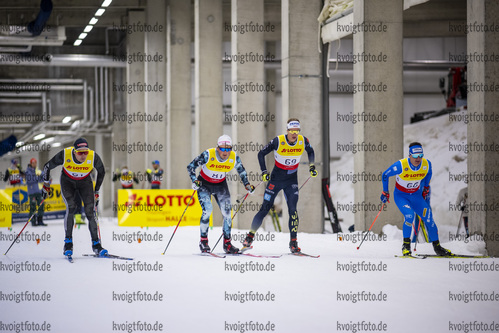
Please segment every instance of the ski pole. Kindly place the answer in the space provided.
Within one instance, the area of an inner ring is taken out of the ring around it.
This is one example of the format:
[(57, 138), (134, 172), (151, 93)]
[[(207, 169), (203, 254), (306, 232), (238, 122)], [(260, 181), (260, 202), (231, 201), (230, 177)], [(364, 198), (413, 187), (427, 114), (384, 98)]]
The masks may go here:
[(279, 217), (277, 213), (276, 211), (275, 213), (275, 208), (273, 212), (275, 217), (275, 218), (279, 233), (280, 232), (282, 232), (281, 226), (280, 224)]
[[(419, 234), (419, 227), (420, 227), (418, 218), (420, 217), (416, 214), (415, 213), (415, 218), (412, 224), (411, 225), (412, 230), (414, 233), (412, 237), (411, 243), (412, 242), (413, 242), (417, 243), (417, 239)], [(418, 227), (416, 230), (415, 223), (417, 219), (418, 221)]]
[[(231, 218), (231, 224), (232, 226), (232, 222), (237, 213), (240, 209), (247, 197), (248, 197), (249, 193), (249, 191), (244, 197), (242, 201), (239, 205), (237, 210), (236, 210), (234, 214)], [(222, 238), (223, 234), (223, 231), (216, 243), (212, 250), (213, 251), (216, 247)]]
[(308, 181), (312, 176), (309, 176), (306, 180), (300, 187), (298, 190), (299, 192), (301, 189)]
[(246, 195), (242, 195), (239, 199), (236, 199), (236, 202), (239, 204), (241, 201), (242, 200), (244, 199)]
[[(231, 224), (233, 219), (239, 210), (247, 196), (248, 196), (249, 192), (246, 194), (243, 200), (231, 220)], [(300, 191), (302, 187), (306, 184), (311, 177), (312, 176), (309, 176), (306, 181), (302, 184), (298, 190), (299, 191)], [(212, 250), (214, 250), (216, 246), (217, 246), (222, 237), (223, 233), (222, 234), (216, 243)], [(261, 180), (255, 187), (255, 190), (262, 182)], [(280, 230), (280, 224), (279, 226), (279, 232)], [(279, 223), (278, 221), (277, 223)]]
[(174, 236), (179, 225), (182, 220), (183, 217), (188, 207), (189, 207), (194, 195), (195, 194), (197, 190), (194, 190), (190, 198), (189, 202), (177, 224), (175, 229), (164, 251), (162, 254), (164, 255), (169, 245), (172, 240), (173, 236)]
[(272, 223), (274, 226), (274, 230), (277, 231), (277, 225), (275, 223), (275, 218), (274, 214), (275, 210), (274, 211), (274, 206), (272, 206), (272, 208), (270, 210), (270, 216), (272, 219)]
[(357, 248), (359, 250), (367, 235), (369, 233), (375, 222), (379, 216), (385, 205), (385, 203), (384, 202), (380, 210), (372, 223), (370, 227), (364, 236), (361, 243)]
[(277, 212), (275, 210), (275, 206), (272, 206), (270, 213), (274, 227), (275, 231), (277, 232), (277, 231), (281, 232), (281, 227), (279, 221)]
[[(35, 211), (28, 220), (22, 229), (12, 243), (4, 254), (5, 255), (6, 255), (17, 240), (20, 236), (23, 231), (31, 220), (37, 213), (38, 209), (35, 210)], [(38, 207), (40, 207), (46, 199), (47, 198), (43, 199)]]
[[(233, 216), (231, 218), (231, 227), (234, 218), (242, 206), (244, 202), (250, 193), (251, 192), (247, 192), (245, 196), (243, 197), (242, 201), (239, 205)], [(211, 251), (213, 251), (216, 247), (220, 241), (223, 235), (223, 231), (221, 235), (215, 245)], [(263, 181), (260, 181), (255, 187), (255, 191), (256, 189)], [(238, 202), (239, 204), (239, 200), (235, 200)]]
[(457, 239), (459, 232), (460, 227), (461, 225), (461, 221), (464, 219), (462, 219), (464, 211), (465, 210), (461, 211), (460, 217), (458, 223), (458, 227), (456, 233), (456, 239)]
[(467, 217), (463, 217), (464, 227), (465, 225), (466, 236), (467, 234), (466, 238), (468, 238), (470, 236), (469, 233), (468, 221)]
[(101, 236), (99, 222), (97, 210), (97, 206), (94, 206), (94, 218), (97, 225), (98, 233), (99, 240), (101, 240)]
[(419, 234), (420, 229), (422, 220), (421, 219), (419, 215), (417, 215), (418, 219), (418, 227), (416, 235), (415, 245), (414, 249), (415, 253), (417, 250), (417, 246)]
[[(243, 204), (246, 199), (250, 193), (251, 192), (247, 192), (242, 199), (241, 203), (240, 200), (241, 199), (236, 200), (237, 203), (240, 203), (237, 209), (234, 214), (231, 218), (231, 228), (232, 226), (233, 220), (237, 213), (239, 211)], [(212, 250), (213, 251), (220, 241), (223, 235), (223, 231), (221, 236), (220, 236)], [(262, 179), (255, 187), (255, 190), (263, 181)]]
[[(325, 184), (328, 197), (326, 198), (325, 196), (326, 206), (330, 220), (331, 225), (333, 234), (334, 233), (338, 233), (342, 232), (341, 226), (339, 222), (336, 210), (333, 203), (332, 204), (330, 189), (329, 191), (329, 186), (327, 183)], [(329, 208), (329, 203), (331, 204)]]

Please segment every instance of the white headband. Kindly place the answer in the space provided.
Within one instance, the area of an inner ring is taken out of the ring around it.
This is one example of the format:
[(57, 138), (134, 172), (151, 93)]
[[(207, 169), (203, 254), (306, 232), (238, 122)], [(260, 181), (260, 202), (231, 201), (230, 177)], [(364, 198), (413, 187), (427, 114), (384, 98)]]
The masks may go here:
[(287, 128), (288, 130), (291, 129), (300, 129), (300, 123), (297, 121), (292, 121), (287, 124)]

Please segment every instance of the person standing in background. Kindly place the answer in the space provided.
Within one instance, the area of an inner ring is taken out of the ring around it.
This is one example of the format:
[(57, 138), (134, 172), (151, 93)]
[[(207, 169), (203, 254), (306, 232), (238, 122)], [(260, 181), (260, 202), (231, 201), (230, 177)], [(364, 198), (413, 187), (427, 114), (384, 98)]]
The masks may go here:
[[(466, 186), (459, 191), (456, 202), (456, 205), (459, 205), (460, 209), (462, 212), (462, 217), (464, 224), (466, 233), (466, 237), (469, 237), (468, 218), (468, 187)], [(461, 221), (458, 221), (458, 229), (460, 225)]]
[(151, 183), (151, 189), (160, 189), (160, 186), (163, 179), (163, 169), (160, 168), (159, 165), (160, 164), (158, 160), (154, 160), (152, 163), (153, 167), (153, 170), (149, 169), (146, 170), (147, 176), (148, 181)]
[[(121, 169), (116, 169), (115, 173), (113, 176), (112, 180), (113, 182), (119, 180), (122, 186), (122, 189), (133, 189), (133, 182), (139, 184), (139, 180), (131, 170), (128, 170), (127, 166), (125, 166), (120, 170)], [(159, 166), (159, 161), (158, 164)], [(152, 174), (152, 169), (151, 172)]]
[(42, 196), (42, 192), (39, 187), (39, 183), (43, 182), (43, 179), (41, 170), (37, 168), (37, 160), (34, 158), (32, 158), (26, 170), (25, 175), (28, 190), (28, 194), (30, 205), (30, 209), (29, 216), (32, 216), (38, 208), (37, 214), (37, 218), (31, 221), (32, 226), (47, 226), (43, 221), (44, 209), (45, 204), (39, 205), (43, 201)]
[(4, 177), (4, 182), (9, 182), (9, 185), (13, 186), (20, 185), (22, 184), (22, 180), (25, 175), (24, 171), (23, 171), (19, 162), (16, 158), (11, 160), (11, 165), (6, 171)]

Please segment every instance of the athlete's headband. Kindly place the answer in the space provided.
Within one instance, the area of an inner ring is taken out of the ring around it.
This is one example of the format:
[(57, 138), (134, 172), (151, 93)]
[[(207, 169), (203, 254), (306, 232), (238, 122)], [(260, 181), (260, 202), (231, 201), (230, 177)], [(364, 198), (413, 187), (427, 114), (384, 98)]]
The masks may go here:
[(423, 149), (422, 146), (418, 145), (416, 145), (409, 148), (409, 153), (410, 155), (415, 154), (423, 153)]
[(300, 123), (297, 121), (292, 121), (287, 124), (287, 128), (288, 130), (293, 129), (300, 129)]

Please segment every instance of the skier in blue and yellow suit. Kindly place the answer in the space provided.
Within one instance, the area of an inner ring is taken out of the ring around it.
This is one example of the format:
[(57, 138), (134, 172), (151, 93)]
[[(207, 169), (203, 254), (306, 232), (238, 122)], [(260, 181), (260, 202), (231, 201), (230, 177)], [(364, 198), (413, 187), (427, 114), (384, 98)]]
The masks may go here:
[(416, 214), (420, 216), (428, 231), (430, 241), (433, 243), (434, 250), (437, 255), (451, 255), (451, 252), (440, 245), (438, 235), (438, 230), (434, 220), (431, 208), (429, 204), (430, 196), (430, 182), (432, 175), (432, 166), (430, 161), (424, 158), (422, 145), (418, 142), (414, 142), (409, 145), (409, 157), (397, 161), (384, 171), (382, 176), (383, 188), (381, 199), (383, 203), (389, 202), (390, 195), (388, 190), (389, 178), (396, 175), (396, 181), (394, 193), (394, 199), (397, 206), (404, 216), (403, 234), (404, 240), (402, 250), (403, 255), (407, 256), (411, 255), (410, 240), (412, 225)]

